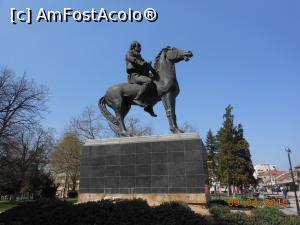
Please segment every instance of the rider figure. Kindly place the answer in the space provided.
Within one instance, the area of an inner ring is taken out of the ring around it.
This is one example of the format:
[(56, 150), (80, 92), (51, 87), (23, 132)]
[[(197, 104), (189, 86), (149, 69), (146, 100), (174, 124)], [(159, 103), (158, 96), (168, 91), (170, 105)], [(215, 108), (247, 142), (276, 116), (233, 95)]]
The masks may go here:
[(144, 110), (149, 113), (151, 114), (149, 115), (156, 117), (156, 115), (153, 110), (152, 106), (150, 105), (145, 106), (145, 105), (141, 100), (143, 96), (149, 89), (152, 83), (152, 79), (148, 76), (150, 76), (149, 70), (152, 70), (151, 63), (146, 62), (142, 57), (140, 53), (141, 53), (141, 45), (139, 42), (135, 41), (130, 45), (130, 48), (127, 53), (126, 56), (126, 68), (128, 75), (128, 82), (132, 84), (140, 84), (141, 86), (140, 90), (139, 91), (134, 100), (137, 103), (143, 106), (144, 106)]

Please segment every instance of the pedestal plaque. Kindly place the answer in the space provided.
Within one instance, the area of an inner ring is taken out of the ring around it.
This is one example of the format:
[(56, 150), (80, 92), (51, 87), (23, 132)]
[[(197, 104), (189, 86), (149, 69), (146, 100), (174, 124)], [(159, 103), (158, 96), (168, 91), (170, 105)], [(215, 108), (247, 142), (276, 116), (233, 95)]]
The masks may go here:
[(207, 196), (205, 193), (205, 185), (207, 181), (207, 157), (205, 148), (198, 134), (194, 133), (177, 134), (160, 136), (129, 137), (110, 139), (92, 140), (88, 140), (81, 150), (80, 182), (79, 199), (80, 202), (93, 201), (104, 199), (127, 198), (125, 199), (142, 198), (147, 200), (149, 204), (159, 204), (165, 201), (183, 201), (189, 203), (207, 203)]

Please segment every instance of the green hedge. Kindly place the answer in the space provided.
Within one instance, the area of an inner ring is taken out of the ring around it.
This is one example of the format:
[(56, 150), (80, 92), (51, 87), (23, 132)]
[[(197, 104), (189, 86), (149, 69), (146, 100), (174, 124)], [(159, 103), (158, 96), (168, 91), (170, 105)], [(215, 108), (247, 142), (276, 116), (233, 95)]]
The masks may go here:
[(229, 208), (219, 207), (214, 207), (209, 210), (214, 215), (215, 223), (219, 225), (300, 225), (300, 216), (288, 216), (283, 213), (279, 209), (270, 207), (253, 209), (252, 216), (248, 216), (244, 213), (240, 212), (230, 212)]
[(122, 201), (113, 202), (109, 201), (91, 202), (82, 204), (74, 205), (70, 203), (57, 200), (54, 201), (44, 200), (23, 204), (5, 212), (0, 215), (0, 224), (3, 225), (157, 225), (161, 224), (166, 225), (208, 225), (208, 224), (205, 218), (194, 213), (190, 208), (178, 203), (169, 203), (163, 204), (157, 207), (150, 207), (144, 200)]
[(245, 213), (238, 212), (232, 213), (228, 207), (214, 207), (210, 209), (210, 212), (214, 215), (215, 223), (215, 224), (222, 225), (254, 225), (253, 222), (252, 218), (248, 217)]
[(165, 203), (155, 207), (150, 207), (144, 200), (132, 200), (134, 201), (125, 200), (113, 202), (107, 201), (92, 202), (75, 205), (69, 202), (54, 200), (39, 200), (32, 202), (24, 203), (12, 209), (0, 214), (0, 225), (300, 225), (300, 217), (286, 215), (276, 208), (262, 208), (253, 210), (252, 216), (248, 216), (244, 213), (240, 212), (231, 212), (229, 207), (213, 207), (210, 210), (214, 217), (204, 217), (194, 213), (187, 205), (176, 203)]

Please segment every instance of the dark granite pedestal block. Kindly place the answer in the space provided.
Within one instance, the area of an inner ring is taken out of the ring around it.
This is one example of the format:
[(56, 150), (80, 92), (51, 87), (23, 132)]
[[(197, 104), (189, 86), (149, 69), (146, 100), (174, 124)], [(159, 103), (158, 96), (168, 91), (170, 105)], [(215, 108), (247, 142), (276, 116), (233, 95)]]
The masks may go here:
[(207, 158), (205, 148), (198, 134), (192, 133), (188, 134), (182, 134), (159, 136), (129, 137), (112, 139), (90, 140), (82, 147), (81, 156), (79, 201), (84, 201), (99, 200), (105, 198), (144, 198), (150, 201), (159, 202), (171, 200), (180, 200), (188, 202), (201, 203), (206, 203), (207, 199), (204, 188), (207, 181)]

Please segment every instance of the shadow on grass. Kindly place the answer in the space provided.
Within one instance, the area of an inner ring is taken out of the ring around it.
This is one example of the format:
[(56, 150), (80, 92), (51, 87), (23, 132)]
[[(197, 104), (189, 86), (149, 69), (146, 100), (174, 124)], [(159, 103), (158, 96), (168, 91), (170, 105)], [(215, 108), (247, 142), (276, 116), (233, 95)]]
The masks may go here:
[(19, 204), (18, 202), (6, 201), (0, 201), (0, 212), (3, 212), (7, 210), (11, 209), (15, 207)]
[[(26, 202), (31, 202), (34, 200), (27, 200), (25, 201), (0, 201), (0, 213), (4, 212), (13, 208), (17, 206)], [(78, 198), (67, 198), (65, 199), (59, 199), (59, 200), (67, 202), (74, 204), (77, 203)]]

